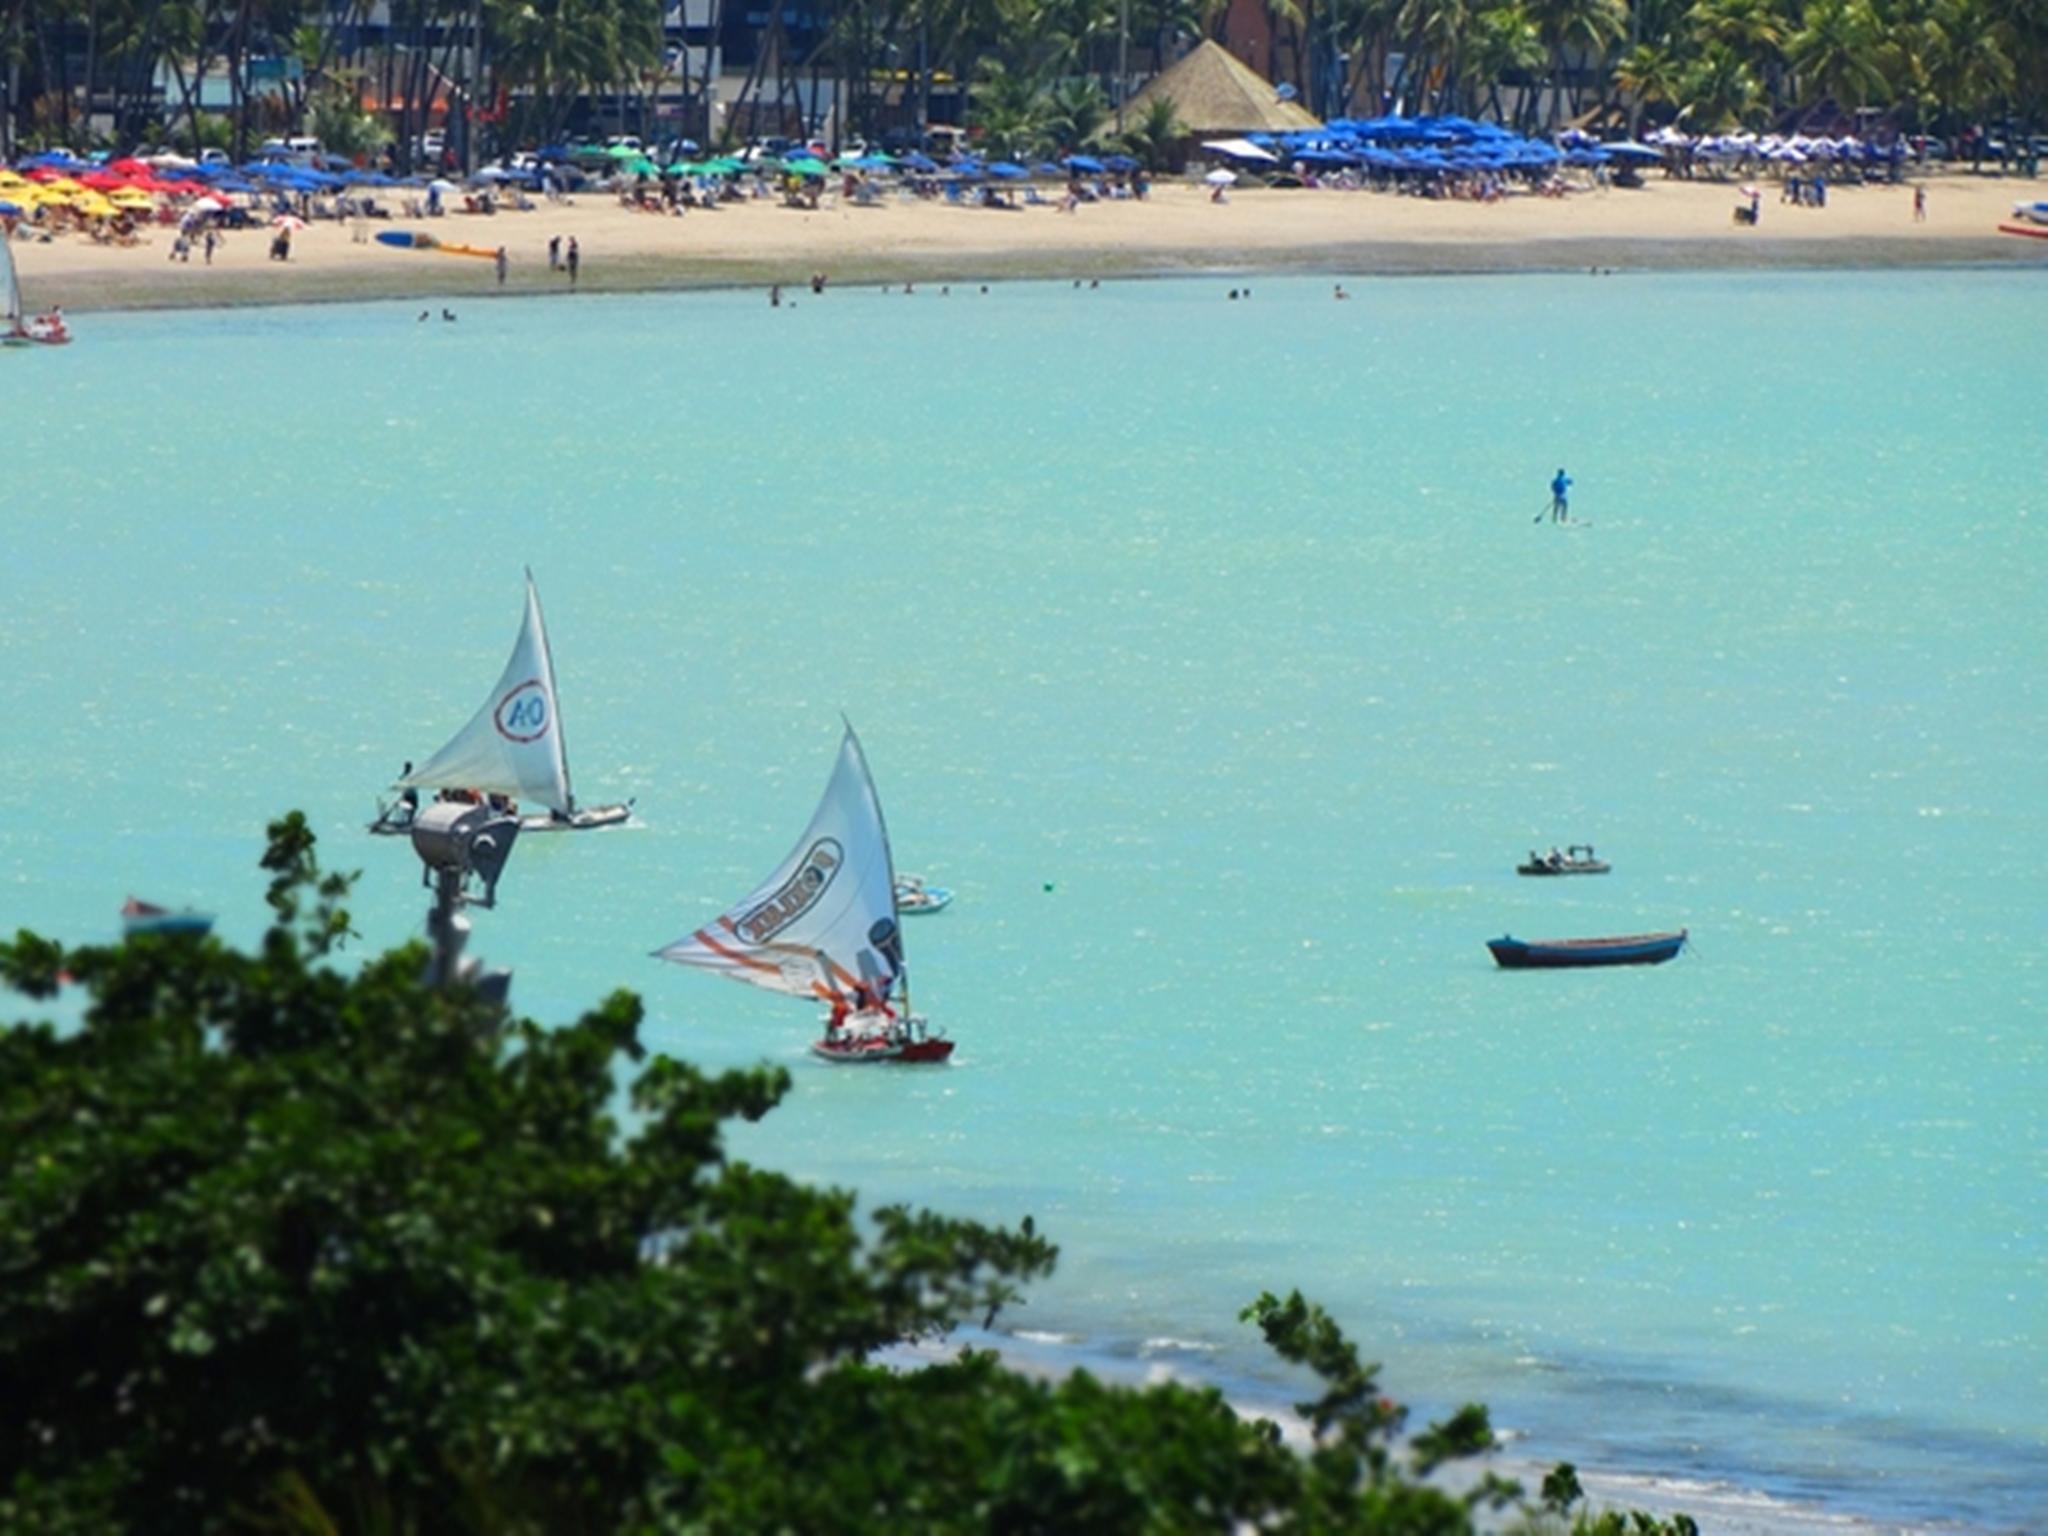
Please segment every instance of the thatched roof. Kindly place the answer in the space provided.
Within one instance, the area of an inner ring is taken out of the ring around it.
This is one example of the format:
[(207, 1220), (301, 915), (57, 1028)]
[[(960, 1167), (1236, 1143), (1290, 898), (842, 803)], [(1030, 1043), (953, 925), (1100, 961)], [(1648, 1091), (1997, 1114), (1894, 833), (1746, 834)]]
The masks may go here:
[(1193, 137), (1255, 131), (1282, 132), (1319, 127), (1318, 120), (1296, 102), (1279, 100), (1272, 84), (1213, 40), (1205, 40), (1190, 53), (1153, 79), (1125, 105), (1126, 120), (1143, 112), (1151, 101), (1162, 96), (1171, 98), (1184, 133)]

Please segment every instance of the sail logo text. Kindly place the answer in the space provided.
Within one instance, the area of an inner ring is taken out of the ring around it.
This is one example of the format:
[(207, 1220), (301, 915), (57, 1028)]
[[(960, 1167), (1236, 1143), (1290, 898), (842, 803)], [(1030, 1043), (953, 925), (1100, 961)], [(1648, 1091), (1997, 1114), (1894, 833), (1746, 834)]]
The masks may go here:
[(537, 740), (546, 734), (549, 726), (549, 700), (538, 678), (519, 683), (500, 700), (494, 713), (495, 725), (500, 734), (515, 743), (527, 743)]
[(822, 838), (807, 851), (787, 881), (780, 888), (735, 924), (740, 937), (752, 944), (764, 944), (813, 907), (828, 888), (844, 860), (843, 849), (834, 838)]

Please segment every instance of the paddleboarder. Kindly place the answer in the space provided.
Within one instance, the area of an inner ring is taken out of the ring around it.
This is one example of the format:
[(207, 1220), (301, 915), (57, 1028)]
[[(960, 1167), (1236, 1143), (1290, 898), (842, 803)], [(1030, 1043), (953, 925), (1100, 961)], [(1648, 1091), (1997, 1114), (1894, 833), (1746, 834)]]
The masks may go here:
[(1557, 471), (1550, 484), (1552, 499), (1550, 509), (1552, 522), (1562, 522), (1569, 518), (1568, 499), (1568, 490), (1573, 482), (1562, 466)]

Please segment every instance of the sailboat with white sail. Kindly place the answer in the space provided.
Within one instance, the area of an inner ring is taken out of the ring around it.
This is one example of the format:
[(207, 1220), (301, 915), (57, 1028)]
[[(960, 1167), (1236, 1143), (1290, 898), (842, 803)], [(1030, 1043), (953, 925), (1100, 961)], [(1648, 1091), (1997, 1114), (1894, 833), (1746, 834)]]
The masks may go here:
[(577, 805), (571, 785), (552, 660), (536, 586), (528, 569), (524, 618), (509, 660), (481, 708), (455, 736), (416, 771), (409, 764), (398, 782), (401, 798), (382, 806), (369, 831), (393, 835), (411, 831), (421, 789), (438, 789), (446, 799), (498, 797), (542, 805), (548, 809), (520, 817), (525, 832), (585, 830), (621, 824), (630, 818), (633, 802), (587, 807)]
[(4, 303), (4, 314), (0, 314), (0, 345), (12, 347), (68, 344), (72, 338), (61, 316), (56, 311), (31, 319), (27, 315), (11, 250), (4, 233), (0, 231), (0, 303)]
[(824, 1035), (810, 1047), (815, 1055), (836, 1063), (946, 1061), (955, 1045), (910, 1010), (892, 857), (879, 802), (860, 743), (848, 724), (830, 780), (809, 825), (788, 856), (755, 889), (711, 922), (656, 952), (656, 956), (827, 1007)]

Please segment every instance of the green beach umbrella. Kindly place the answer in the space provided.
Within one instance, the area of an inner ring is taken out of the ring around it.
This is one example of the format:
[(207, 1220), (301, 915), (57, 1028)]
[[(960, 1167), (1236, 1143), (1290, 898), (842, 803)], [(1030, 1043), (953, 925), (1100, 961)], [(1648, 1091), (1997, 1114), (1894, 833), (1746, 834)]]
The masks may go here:
[(824, 176), (828, 169), (823, 162), (811, 157), (805, 157), (785, 161), (783, 168), (790, 173), (805, 176)]
[(739, 173), (744, 167), (743, 162), (733, 156), (723, 156), (704, 162), (704, 169), (708, 174), (729, 175)]
[(667, 166), (667, 174), (687, 177), (707, 174), (709, 169), (705, 163), (685, 161), (679, 161)]

